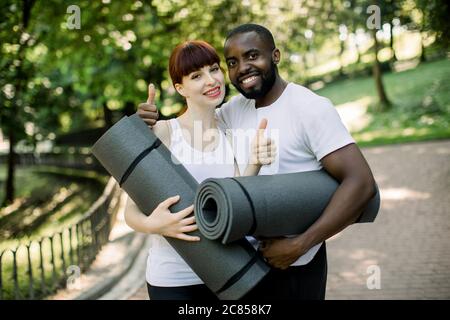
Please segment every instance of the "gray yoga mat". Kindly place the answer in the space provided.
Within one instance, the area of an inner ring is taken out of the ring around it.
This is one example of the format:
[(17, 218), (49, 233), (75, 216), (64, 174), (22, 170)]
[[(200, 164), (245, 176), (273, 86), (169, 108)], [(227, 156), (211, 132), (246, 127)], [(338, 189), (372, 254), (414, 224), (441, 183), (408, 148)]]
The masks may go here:
[[(319, 218), (338, 186), (338, 182), (323, 170), (285, 174), (253, 176), (217, 179), (213, 178), (205, 180), (201, 183), (196, 195), (194, 211), (199, 229), (204, 236), (212, 240), (219, 240), (224, 244), (231, 243), (248, 235), (263, 237), (274, 237), (299, 234), (303, 232)], [(380, 204), (379, 191), (377, 187), (377, 193), (371, 200), (357, 222), (373, 222), (378, 212)]]
[[(173, 156), (141, 119), (136, 115), (129, 117), (124, 117), (106, 132), (93, 146), (92, 152), (109, 173), (120, 183), (122, 187), (134, 201), (142, 212), (149, 214), (155, 209), (158, 204), (171, 196), (180, 195), (180, 201), (170, 208), (172, 212), (177, 212), (193, 204), (195, 194), (198, 184), (192, 176)], [(247, 240), (243, 239), (230, 245), (224, 245), (219, 242), (210, 240), (201, 235), (198, 230), (189, 234), (201, 236), (201, 242), (189, 242), (167, 237), (169, 243), (213, 292), (221, 299), (235, 300), (240, 298), (257, 284), (268, 272), (270, 268)]]

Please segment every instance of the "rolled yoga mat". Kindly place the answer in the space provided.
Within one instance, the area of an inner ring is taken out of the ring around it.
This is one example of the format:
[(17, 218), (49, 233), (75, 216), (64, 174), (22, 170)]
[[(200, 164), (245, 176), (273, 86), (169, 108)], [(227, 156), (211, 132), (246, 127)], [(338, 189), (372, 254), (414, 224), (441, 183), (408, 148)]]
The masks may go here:
[[(338, 186), (338, 182), (323, 170), (314, 171), (274, 175), (253, 176), (217, 179), (213, 178), (205, 180), (201, 183), (196, 195), (194, 208), (197, 225), (204, 236), (212, 240), (220, 240), (224, 245), (240, 239), (247, 235), (267, 237), (301, 234), (319, 218)], [(380, 195), (377, 187), (377, 193), (370, 201), (357, 222), (373, 222), (380, 208)]]
[[(93, 146), (92, 152), (105, 168), (119, 183), (143, 213), (150, 214), (156, 207), (160, 203), (171, 196), (180, 195), (180, 201), (170, 208), (172, 212), (177, 212), (193, 204), (195, 192), (198, 187), (198, 183), (192, 176), (173, 156), (141, 119), (136, 115), (129, 117), (124, 117), (106, 132)], [(201, 240), (197, 242), (189, 242), (177, 239), (166, 237), (169, 243), (213, 292), (221, 299), (235, 300), (241, 298), (261, 280), (268, 272), (270, 268), (249, 242), (244, 239), (230, 245), (224, 245), (219, 242), (206, 239), (198, 230), (189, 234), (201, 236)]]

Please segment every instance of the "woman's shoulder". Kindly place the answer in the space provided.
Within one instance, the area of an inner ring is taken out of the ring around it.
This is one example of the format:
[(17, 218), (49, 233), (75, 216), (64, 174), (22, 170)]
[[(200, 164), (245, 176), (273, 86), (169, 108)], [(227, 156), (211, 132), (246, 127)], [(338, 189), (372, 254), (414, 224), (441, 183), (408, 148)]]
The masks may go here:
[(154, 134), (167, 146), (171, 145), (170, 144), (170, 133), (171, 135), (170, 128), (170, 124), (168, 120), (160, 120), (152, 127)]

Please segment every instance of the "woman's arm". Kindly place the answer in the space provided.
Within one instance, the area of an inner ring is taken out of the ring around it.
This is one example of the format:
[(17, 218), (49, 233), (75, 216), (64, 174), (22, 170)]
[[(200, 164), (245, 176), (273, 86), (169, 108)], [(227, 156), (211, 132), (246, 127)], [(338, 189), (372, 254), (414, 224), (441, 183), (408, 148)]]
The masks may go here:
[[(188, 207), (176, 213), (172, 213), (169, 208), (174, 204), (179, 201), (180, 196), (175, 196), (167, 199), (158, 205), (150, 215), (146, 216), (129, 197), (125, 212), (125, 220), (128, 225), (136, 231), (144, 233), (159, 234), (164, 236), (171, 237), (187, 241), (198, 241), (201, 239), (197, 236), (192, 236), (184, 234), (198, 229), (195, 220), (194, 216), (188, 217), (193, 212), (193, 206)], [(167, 121), (158, 121), (153, 127), (153, 131), (166, 147), (170, 147), (170, 130)]]

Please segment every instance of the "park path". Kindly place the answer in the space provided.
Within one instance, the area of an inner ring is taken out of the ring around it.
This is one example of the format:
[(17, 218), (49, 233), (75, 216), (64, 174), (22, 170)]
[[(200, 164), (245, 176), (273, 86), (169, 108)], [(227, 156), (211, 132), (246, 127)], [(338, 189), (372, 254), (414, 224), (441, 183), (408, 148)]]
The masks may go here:
[[(380, 188), (382, 201), (380, 212), (375, 223), (353, 225), (327, 241), (328, 261), (328, 275), (326, 299), (450, 299), (450, 140), (404, 144), (362, 149)], [(127, 299), (142, 300), (148, 299), (146, 288), (143, 286)]]

